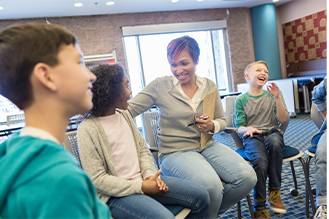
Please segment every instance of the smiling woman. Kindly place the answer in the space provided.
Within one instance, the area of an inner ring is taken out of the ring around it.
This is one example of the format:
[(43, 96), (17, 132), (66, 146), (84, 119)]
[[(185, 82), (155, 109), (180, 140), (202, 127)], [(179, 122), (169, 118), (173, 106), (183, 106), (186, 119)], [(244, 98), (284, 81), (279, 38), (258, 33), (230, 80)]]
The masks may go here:
[[(128, 109), (133, 118), (144, 112), (154, 105), (159, 108), (159, 127), (157, 131), (158, 143), (158, 149), (161, 154), (159, 157), (159, 165), (164, 176), (172, 176), (196, 182), (204, 186), (208, 191), (210, 198), (210, 205), (206, 217), (209, 218), (216, 218), (218, 213), (222, 213), (248, 194), (252, 188), (256, 183), (256, 176), (253, 170), (238, 154), (211, 138), (214, 133), (219, 133), (225, 129), (226, 125), (225, 117), (218, 89), (215, 83), (211, 80), (196, 74), (196, 67), (199, 62), (200, 49), (196, 40), (189, 36), (183, 36), (171, 40), (167, 47), (167, 57), (172, 74), (167, 76), (157, 78), (151, 82), (129, 102)], [(204, 105), (207, 94), (214, 94), (213, 99), (214, 105), (212, 114), (206, 114)], [(200, 144), (203, 134), (207, 134), (211, 137), (205, 144)], [(193, 121), (197, 121), (197, 125), (185, 126)], [(208, 116), (212, 119), (200, 119)], [(223, 186), (221, 181), (227, 183)]]
[[(171, 75), (171, 67), (168, 63), (166, 55), (166, 48), (168, 44), (173, 38), (177, 38), (186, 35), (193, 37), (198, 42), (200, 49), (200, 54), (199, 61), (197, 66), (196, 73), (199, 76), (208, 78), (215, 82), (220, 91), (231, 91), (230, 84), (230, 79), (228, 76), (228, 64), (225, 32), (226, 23), (221, 21), (207, 22), (187, 23), (184, 27), (177, 24), (157, 25), (146, 26), (143, 30), (142, 25), (136, 29), (132, 27), (123, 28), (124, 41), (125, 45), (125, 52), (127, 59), (129, 76), (131, 81), (132, 97), (136, 96), (143, 88), (156, 78)], [(139, 115), (136, 119), (137, 127), (142, 128), (143, 126), (142, 120)], [(158, 31), (159, 34), (155, 34), (154, 31)], [(149, 29), (153, 31), (148, 33)], [(177, 32), (179, 30), (184, 32)]]

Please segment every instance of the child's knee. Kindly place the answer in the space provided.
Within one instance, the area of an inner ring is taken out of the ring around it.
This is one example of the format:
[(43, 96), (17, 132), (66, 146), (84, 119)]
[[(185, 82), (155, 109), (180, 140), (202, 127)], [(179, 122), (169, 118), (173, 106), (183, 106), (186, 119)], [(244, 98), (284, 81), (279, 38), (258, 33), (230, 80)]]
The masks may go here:
[(269, 161), (267, 157), (268, 156), (259, 156), (258, 158), (252, 161), (253, 168), (256, 173), (259, 174), (266, 174), (268, 170), (269, 165)]

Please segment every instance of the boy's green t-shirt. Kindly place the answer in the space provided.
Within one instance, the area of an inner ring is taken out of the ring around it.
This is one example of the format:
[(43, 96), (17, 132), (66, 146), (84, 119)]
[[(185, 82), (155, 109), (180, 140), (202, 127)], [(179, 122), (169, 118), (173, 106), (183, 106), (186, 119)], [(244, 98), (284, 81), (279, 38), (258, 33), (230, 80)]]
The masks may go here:
[[(281, 132), (283, 131), (279, 127), (279, 121), (277, 115), (277, 109), (275, 101), (272, 95), (268, 91), (264, 90), (262, 94), (257, 96), (252, 96), (247, 92), (239, 96), (236, 100), (235, 106), (236, 114), (236, 127), (238, 128), (242, 126), (251, 126), (261, 131), (267, 131), (273, 128), (277, 128)], [(281, 100), (286, 112), (288, 112), (281, 92), (280, 91)]]
[(1, 144), (0, 149), (0, 217), (5, 218), (110, 218), (111, 216), (108, 206), (99, 199), (96, 195), (96, 190), (91, 180), (84, 171), (79, 168), (76, 159), (60, 145), (54, 142), (28, 136), (21, 137), (17, 134)]

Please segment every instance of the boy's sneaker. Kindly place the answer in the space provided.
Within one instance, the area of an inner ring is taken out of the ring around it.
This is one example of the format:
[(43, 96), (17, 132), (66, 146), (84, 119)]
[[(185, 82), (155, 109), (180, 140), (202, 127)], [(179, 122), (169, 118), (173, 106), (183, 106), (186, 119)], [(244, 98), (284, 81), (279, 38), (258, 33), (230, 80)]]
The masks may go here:
[(270, 210), (276, 213), (284, 214), (287, 211), (284, 205), (281, 200), (280, 195), (280, 191), (278, 190), (272, 190), (274, 191), (269, 190), (270, 195), (269, 196), (268, 201), (270, 205)]
[(271, 219), (269, 212), (265, 209), (261, 209), (263, 210), (255, 211), (254, 214), (255, 219)]
[(326, 205), (322, 205), (318, 207), (314, 216), (314, 219), (327, 219), (327, 207)]

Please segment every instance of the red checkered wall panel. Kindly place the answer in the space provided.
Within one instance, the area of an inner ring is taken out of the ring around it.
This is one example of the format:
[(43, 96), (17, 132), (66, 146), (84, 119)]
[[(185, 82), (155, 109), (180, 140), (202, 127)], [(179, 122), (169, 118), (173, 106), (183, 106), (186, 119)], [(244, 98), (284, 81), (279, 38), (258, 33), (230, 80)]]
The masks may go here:
[(327, 9), (314, 14), (286, 23), (282, 25), (283, 29), (284, 43), (286, 63), (295, 63), (307, 61), (311, 60), (322, 59), (327, 58), (327, 35), (326, 31), (327, 23)]

